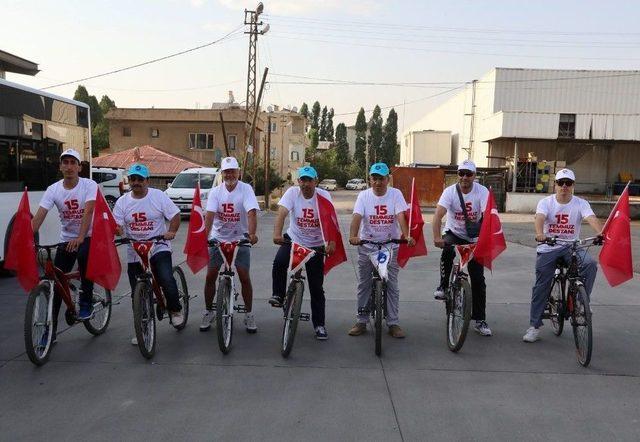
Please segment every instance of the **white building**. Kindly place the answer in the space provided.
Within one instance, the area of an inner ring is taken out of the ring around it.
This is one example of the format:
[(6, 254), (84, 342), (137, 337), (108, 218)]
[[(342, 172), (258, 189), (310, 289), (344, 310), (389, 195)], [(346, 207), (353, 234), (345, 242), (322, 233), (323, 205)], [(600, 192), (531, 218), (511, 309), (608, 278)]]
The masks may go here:
[(411, 131), (404, 134), (402, 142), (403, 147), (400, 151), (400, 166), (440, 165), (448, 165), (452, 164), (452, 135), (450, 131), (420, 130), (422, 131)]
[[(566, 166), (574, 170), (577, 176), (577, 192), (605, 192), (608, 186), (620, 180), (620, 174), (630, 174), (635, 178), (640, 178), (640, 71), (597, 71), (495, 68), (480, 79), (466, 85), (463, 90), (408, 128), (402, 138), (413, 132), (427, 130), (452, 131), (453, 163), (469, 157), (481, 167), (513, 166), (513, 158), (534, 160), (538, 164), (552, 164), (547, 180), (553, 180), (553, 168)], [(403, 142), (402, 149), (414, 149)]]

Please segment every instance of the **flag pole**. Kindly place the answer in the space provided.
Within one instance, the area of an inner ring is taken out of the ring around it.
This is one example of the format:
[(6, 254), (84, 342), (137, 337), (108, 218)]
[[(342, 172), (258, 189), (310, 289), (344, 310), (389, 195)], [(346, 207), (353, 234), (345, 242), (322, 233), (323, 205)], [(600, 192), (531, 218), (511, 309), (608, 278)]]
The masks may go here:
[(632, 181), (628, 181), (627, 184), (618, 198), (618, 199), (612, 210), (609, 215), (601, 231), (601, 232), (605, 232), (607, 227), (608, 227), (610, 221), (615, 214), (617, 208), (620, 201), (621, 196), (623, 195), (628, 188), (631, 182)]
[(408, 222), (409, 237), (411, 237), (411, 230), (412, 220), (413, 210), (413, 206), (412, 206), (414, 198), (415, 182), (415, 177), (412, 178), (412, 183), (410, 195), (409, 219)]

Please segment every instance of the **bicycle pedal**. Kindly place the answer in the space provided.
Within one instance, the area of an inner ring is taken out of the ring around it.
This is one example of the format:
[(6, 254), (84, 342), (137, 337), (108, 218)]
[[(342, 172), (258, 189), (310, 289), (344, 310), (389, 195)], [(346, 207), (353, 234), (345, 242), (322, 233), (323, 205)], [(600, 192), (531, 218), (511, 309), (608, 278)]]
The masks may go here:
[(367, 315), (367, 317), (370, 313), (370, 310), (367, 308), (359, 308), (358, 310), (358, 314), (361, 315)]
[(310, 314), (308, 313), (300, 313), (300, 320), (305, 321), (309, 321), (310, 319)]
[(234, 310), (238, 312), (239, 313), (246, 313), (247, 311), (244, 305), (239, 305), (239, 304), (234, 306)]

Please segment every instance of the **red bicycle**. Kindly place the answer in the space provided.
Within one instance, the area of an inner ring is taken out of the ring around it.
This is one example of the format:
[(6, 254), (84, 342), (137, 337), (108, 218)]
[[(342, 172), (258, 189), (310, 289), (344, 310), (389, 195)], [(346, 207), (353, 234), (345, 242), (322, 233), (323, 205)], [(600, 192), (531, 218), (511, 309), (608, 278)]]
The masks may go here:
[(29, 293), (25, 312), (24, 327), (25, 348), (30, 361), (39, 366), (44, 365), (49, 358), (52, 349), (53, 311), (54, 296), (60, 296), (66, 307), (65, 320), (70, 327), (81, 321), (87, 330), (95, 336), (103, 334), (106, 330), (110, 321), (112, 306), (111, 292), (95, 283), (93, 293), (93, 313), (90, 319), (82, 321), (77, 320), (77, 309), (79, 290), (72, 281), (81, 279), (79, 271), (65, 273), (54, 265), (52, 258), (52, 250), (62, 247), (66, 247), (67, 243), (61, 243), (52, 245), (36, 245), (40, 263), (44, 269), (44, 276), (38, 285)]

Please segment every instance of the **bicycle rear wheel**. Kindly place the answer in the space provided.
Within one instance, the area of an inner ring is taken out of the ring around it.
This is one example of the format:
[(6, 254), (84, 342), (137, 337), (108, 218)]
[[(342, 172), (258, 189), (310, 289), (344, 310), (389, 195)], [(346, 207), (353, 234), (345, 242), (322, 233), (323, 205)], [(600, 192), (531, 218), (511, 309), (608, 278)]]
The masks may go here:
[(560, 279), (554, 279), (553, 283), (547, 303), (547, 307), (554, 334), (559, 337), (562, 334), (564, 326), (564, 282)]
[(156, 351), (156, 330), (155, 315), (153, 307), (153, 299), (152, 288), (150, 282), (146, 280), (139, 280), (135, 287), (133, 299), (134, 321), (134, 327), (139, 349), (144, 358), (151, 359)]
[(295, 337), (300, 317), (303, 293), (303, 285), (301, 281), (292, 282), (293, 287), (290, 285), (285, 301), (283, 333), (282, 334), (282, 344), (281, 353), (283, 357), (287, 358), (292, 350)]
[(227, 278), (222, 278), (218, 286), (216, 297), (216, 325), (217, 337), (220, 350), (223, 354), (227, 354), (230, 350), (231, 346), (233, 329), (233, 313), (231, 310), (231, 281)]
[(97, 336), (103, 334), (106, 330), (110, 321), (112, 310), (112, 302), (111, 291), (104, 288), (95, 283), (94, 285), (92, 302), (93, 306), (93, 316), (88, 320), (83, 322), (86, 329), (92, 334)]
[(178, 295), (182, 305), (182, 309), (183, 321), (181, 325), (175, 328), (178, 330), (182, 330), (186, 327), (189, 315), (189, 298), (188, 289), (185, 276), (183, 270), (178, 266), (173, 267), (173, 275), (176, 281), (178, 289)]
[(24, 332), (25, 348), (28, 356), (32, 363), (38, 366), (42, 366), (48, 361), (51, 351), (51, 342), (52, 336), (53, 320), (49, 321), (48, 315), (50, 298), (50, 285), (48, 281), (42, 281), (29, 293), (25, 312), (24, 325)]
[(589, 301), (585, 288), (580, 284), (574, 294), (572, 318), (571, 318), (576, 348), (576, 354), (578, 362), (585, 367), (589, 365), (592, 354), (592, 318)]
[(450, 298), (446, 300), (451, 304), (448, 309), (447, 320), (447, 344), (450, 351), (455, 352), (459, 351), (462, 347), (466, 338), (471, 317), (472, 301), (472, 294), (469, 282), (464, 279), (461, 279), (458, 287), (454, 281), (450, 286)]
[(382, 328), (383, 306), (383, 285), (381, 280), (377, 279), (374, 280), (373, 293), (372, 295), (374, 300), (374, 317), (375, 339), (375, 354), (380, 357), (382, 349)]

